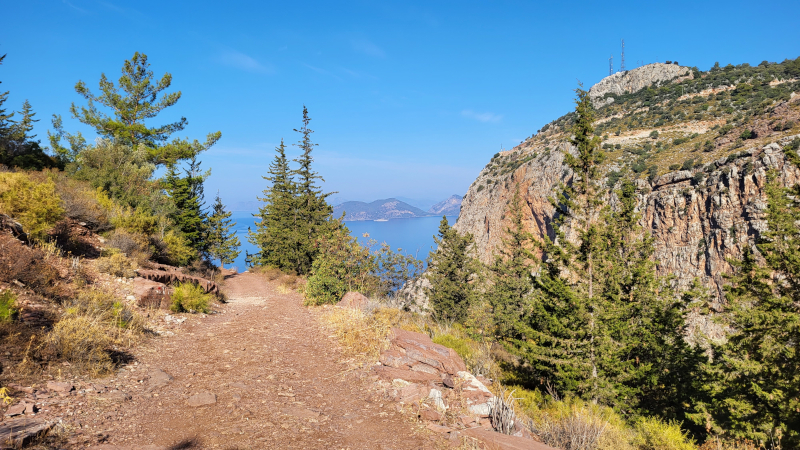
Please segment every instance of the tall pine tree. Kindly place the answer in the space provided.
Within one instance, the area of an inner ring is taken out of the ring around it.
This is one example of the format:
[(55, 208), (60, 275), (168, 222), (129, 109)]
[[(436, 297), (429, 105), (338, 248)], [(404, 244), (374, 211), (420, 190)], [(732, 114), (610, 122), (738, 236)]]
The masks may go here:
[(295, 229), (297, 234), (296, 249), (297, 266), (295, 270), (301, 274), (308, 274), (319, 250), (318, 239), (329, 234), (340, 225), (338, 221), (333, 220), (332, 215), (333, 210), (326, 200), (332, 193), (325, 194), (317, 184), (317, 180), (325, 180), (312, 169), (313, 158), (312, 154), (313, 148), (317, 145), (311, 141), (311, 135), (314, 131), (309, 128), (310, 118), (306, 107), (304, 105), (302, 127), (293, 131), (300, 133), (302, 138), (296, 145), (302, 152), (295, 161), (299, 166), (293, 173), (297, 180)]
[(431, 286), (426, 289), (432, 311), (435, 317), (439, 319), (455, 321), (463, 321), (466, 317), (470, 307), (477, 298), (476, 280), (480, 270), (478, 261), (474, 256), (474, 237), (470, 234), (461, 235), (449, 224), (447, 218), (443, 215), (439, 228), (438, 237), (434, 236), (434, 241), (438, 248), (429, 256), (429, 267), (426, 276)]
[(232, 212), (226, 212), (218, 192), (216, 196), (212, 211), (208, 218), (207, 225), (207, 239), (206, 241), (207, 253), (212, 260), (218, 260), (222, 269), (225, 264), (233, 263), (240, 253), (237, 249), (241, 244), (235, 232), (230, 231), (235, 224), (230, 219)]
[(252, 265), (275, 267), (284, 270), (296, 270), (299, 264), (298, 249), (297, 243), (300, 232), (298, 228), (297, 199), (298, 187), (294, 181), (293, 174), (289, 166), (289, 161), (286, 155), (286, 148), (282, 139), (279, 146), (275, 148), (276, 154), (273, 161), (269, 167), (268, 176), (262, 177), (270, 183), (269, 187), (263, 191), (264, 197), (258, 199), (264, 203), (254, 215), (257, 219), (255, 232), (251, 229), (248, 233), (248, 240), (260, 250), (250, 258)]
[(519, 191), (515, 190), (508, 213), (511, 218), (511, 225), (506, 228), (500, 252), (491, 268), (493, 284), (488, 293), (496, 326), (497, 337), (502, 340), (513, 340), (524, 339), (524, 335), (520, 329), (528, 308), (526, 304), (529, 300), (533, 285), (532, 278), (532, 270), (534, 266), (534, 256), (531, 250), (533, 239), (532, 235), (524, 230), (523, 223), (523, 215)]
[(531, 365), (538, 376), (553, 383), (559, 391), (611, 406), (626, 412), (667, 406), (674, 407), (678, 400), (665, 398), (674, 393), (665, 386), (666, 375), (690, 353), (681, 336), (683, 317), (677, 298), (655, 274), (652, 239), (638, 226), (637, 199), (632, 182), (623, 183), (623, 189), (616, 193), (620, 206), (617, 212), (602, 205), (612, 196), (600, 182), (599, 165), (604, 159), (592, 126), (594, 116), (587, 93), (579, 88), (576, 104), (577, 118), (573, 130), (576, 154), (565, 153), (565, 161), (574, 174), (571, 184), (562, 187), (556, 205), (555, 240), (545, 239), (541, 246), (544, 253), (543, 265), (536, 278), (525, 340), (520, 340), (519, 352)]
[(206, 237), (207, 233), (206, 226), (206, 214), (204, 210), (203, 193), (203, 183), (210, 174), (210, 170), (204, 173), (200, 171), (200, 163), (192, 156), (188, 168), (184, 169), (184, 174), (182, 178), (175, 164), (169, 164), (167, 172), (164, 178), (164, 183), (168, 194), (172, 199), (176, 207), (171, 218), (177, 229), (187, 238), (189, 245), (201, 255), (205, 254), (207, 248)]
[[(784, 448), (800, 448), (800, 303), (800, 184), (783, 189), (774, 173), (770, 173), (766, 191), (768, 197), (767, 218), (768, 228), (757, 245), (758, 252), (763, 256), (763, 264), (752, 249), (747, 249), (741, 261), (731, 261), (736, 270), (726, 294), (730, 309), (724, 317), (732, 331), (726, 343), (713, 346), (713, 359), (706, 367), (706, 401), (697, 401), (695, 421), (714, 433), (755, 440), (763, 445)], [(792, 147), (785, 150), (795, 166), (800, 160)]]

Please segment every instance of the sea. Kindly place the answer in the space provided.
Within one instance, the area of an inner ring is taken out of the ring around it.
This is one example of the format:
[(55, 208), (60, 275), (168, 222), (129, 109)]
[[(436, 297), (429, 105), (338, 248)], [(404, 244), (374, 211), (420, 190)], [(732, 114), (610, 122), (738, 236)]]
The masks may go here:
[[(346, 221), (345, 224), (353, 237), (357, 237), (362, 244), (372, 239), (380, 243), (386, 242), (395, 252), (399, 249), (404, 253), (414, 256), (418, 259), (425, 261), (435, 244), (433, 236), (437, 234), (441, 217), (427, 217), (400, 219), (390, 219), (386, 221)], [(232, 266), (236, 267), (240, 272), (247, 270), (245, 259), (246, 252), (253, 253), (257, 252), (257, 248), (247, 240), (247, 234), (248, 228), (255, 229), (256, 219), (249, 213), (234, 212), (232, 219), (236, 224), (234, 228), (241, 244), (240, 249), (241, 253)], [(448, 216), (448, 222), (452, 225), (456, 222), (457, 216)], [(369, 237), (364, 237), (365, 233)]]

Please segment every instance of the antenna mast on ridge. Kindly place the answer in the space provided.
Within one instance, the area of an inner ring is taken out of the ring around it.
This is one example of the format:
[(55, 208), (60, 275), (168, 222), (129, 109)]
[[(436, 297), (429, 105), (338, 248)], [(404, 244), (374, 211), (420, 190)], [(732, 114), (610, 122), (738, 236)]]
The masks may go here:
[(624, 39), (622, 39), (622, 50), (621, 57), (620, 70), (621, 72), (625, 72), (626, 71), (625, 67), (625, 63), (624, 50), (625, 46)]
[(613, 54), (609, 59), (609, 76), (612, 75), (613, 75)]

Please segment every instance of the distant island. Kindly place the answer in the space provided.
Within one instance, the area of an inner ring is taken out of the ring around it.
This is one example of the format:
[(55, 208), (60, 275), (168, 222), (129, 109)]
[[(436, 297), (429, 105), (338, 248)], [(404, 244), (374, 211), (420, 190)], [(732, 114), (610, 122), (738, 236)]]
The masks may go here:
[(334, 206), (334, 216), (338, 217), (345, 213), (344, 221), (387, 220), (401, 218), (412, 218), (427, 217), (437, 215), (458, 215), (462, 197), (458, 195), (454, 195), (434, 205), (426, 211), (394, 198), (378, 200), (369, 203), (358, 201), (350, 201)]

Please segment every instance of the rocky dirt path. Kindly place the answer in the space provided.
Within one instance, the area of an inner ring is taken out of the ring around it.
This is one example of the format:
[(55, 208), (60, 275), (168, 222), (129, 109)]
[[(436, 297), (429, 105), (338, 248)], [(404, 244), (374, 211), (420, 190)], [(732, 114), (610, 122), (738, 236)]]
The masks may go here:
[(177, 328), (175, 335), (156, 339), (136, 353), (136, 362), (119, 371), (114, 380), (101, 380), (114, 395), (88, 395), (71, 417), (85, 434), (100, 434), (105, 443), (98, 448), (139, 448), (306, 449), (406, 449), (437, 448), (439, 444), (418, 425), (399, 413), (394, 405), (372, 389), (373, 381), (363, 372), (349, 372), (340, 359), (335, 344), (296, 293), (282, 294), (262, 278), (249, 272), (228, 278), (225, 289), (229, 299), (218, 314), (191, 318)]

